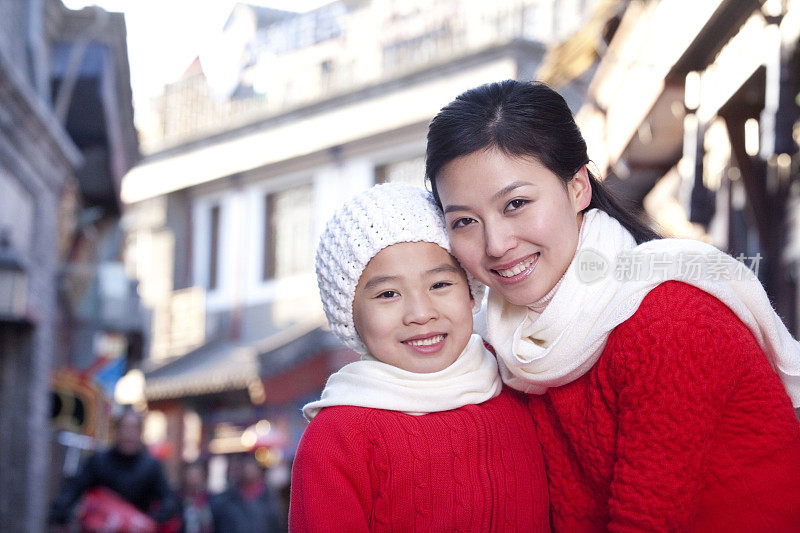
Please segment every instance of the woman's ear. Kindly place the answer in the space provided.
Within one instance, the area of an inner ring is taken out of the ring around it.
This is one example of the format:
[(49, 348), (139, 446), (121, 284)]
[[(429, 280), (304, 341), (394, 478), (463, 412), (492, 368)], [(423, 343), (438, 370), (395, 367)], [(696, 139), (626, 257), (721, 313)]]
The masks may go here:
[(570, 197), (573, 207), (577, 213), (582, 211), (588, 207), (590, 203), (592, 195), (592, 189), (586, 165), (583, 165), (580, 169), (567, 184)]

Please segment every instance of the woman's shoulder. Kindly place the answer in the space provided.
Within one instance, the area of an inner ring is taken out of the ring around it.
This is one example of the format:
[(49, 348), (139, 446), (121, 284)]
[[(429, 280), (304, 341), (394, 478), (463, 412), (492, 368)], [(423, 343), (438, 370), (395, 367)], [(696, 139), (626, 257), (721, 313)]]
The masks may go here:
[(651, 328), (657, 326), (674, 325), (697, 326), (688, 328), (685, 332), (690, 333), (696, 330), (712, 330), (729, 329), (740, 333), (749, 332), (743, 322), (719, 299), (697, 287), (681, 281), (666, 281), (653, 288), (644, 298), (633, 316), (617, 328), (623, 331), (634, 329)]
[(652, 364), (661, 358), (670, 367), (677, 365), (702, 365), (709, 371), (711, 366), (722, 372), (735, 370), (731, 366), (741, 367), (743, 353), (750, 353), (752, 359), (763, 355), (753, 334), (731, 309), (716, 297), (692, 285), (677, 281), (667, 281), (652, 289), (643, 300), (633, 316), (615, 328), (608, 339), (607, 350), (617, 355), (614, 359), (625, 366), (646, 361)]

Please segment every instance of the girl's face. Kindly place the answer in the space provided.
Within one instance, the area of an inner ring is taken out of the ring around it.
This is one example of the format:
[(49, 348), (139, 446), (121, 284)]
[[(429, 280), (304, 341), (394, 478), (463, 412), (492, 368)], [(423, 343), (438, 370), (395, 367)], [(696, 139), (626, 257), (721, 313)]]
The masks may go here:
[(469, 288), (465, 273), (451, 255), (438, 245), (426, 242), (404, 242), (385, 247), (372, 258), (363, 272), (356, 287), (353, 305), (354, 324), (357, 332), (371, 354), (380, 361), (410, 372), (429, 373), (445, 369), (456, 360), (469, 341), (473, 326)]
[(453, 253), (465, 268), (479, 280), (514, 305), (529, 305), (548, 294), (565, 272), (576, 251), (581, 220), (581, 211), (588, 206), (592, 194), (585, 166), (566, 184), (537, 160), (509, 156), (494, 148), (476, 152), (455, 159), (443, 167), (435, 181), (444, 211)]

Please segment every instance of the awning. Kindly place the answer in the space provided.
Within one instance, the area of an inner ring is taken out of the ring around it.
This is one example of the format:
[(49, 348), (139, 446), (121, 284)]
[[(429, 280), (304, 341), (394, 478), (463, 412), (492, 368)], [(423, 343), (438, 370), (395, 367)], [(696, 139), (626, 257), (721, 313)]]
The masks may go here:
[(207, 344), (177, 359), (145, 373), (145, 397), (148, 401), (183, 398), (237, 390), (246, 390), (255, 382), (259, 383), (327, 350), (342, 346), (332, 333), (316, 322), (309, 324), (298, 324), (258, 341), (248, 342), (221, 341)]

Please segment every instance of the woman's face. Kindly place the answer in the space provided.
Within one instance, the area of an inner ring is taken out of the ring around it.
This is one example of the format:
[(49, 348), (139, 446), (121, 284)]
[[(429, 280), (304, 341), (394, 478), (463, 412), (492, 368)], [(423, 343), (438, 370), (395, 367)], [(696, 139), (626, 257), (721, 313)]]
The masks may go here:
[(576, 250), (582, 210), (587, 207), (591, 198), (591, 188), (585, 166), (567, 184), (535, 159), (508, 156), (495, 149), (487, 149), (457, 158), (443, 167), (435, 181), (444, 211), (453, 253), (465, 268), (479, 280), (514, 305), (529, 305), (543, 297), (553, 288), (566, 270)]

